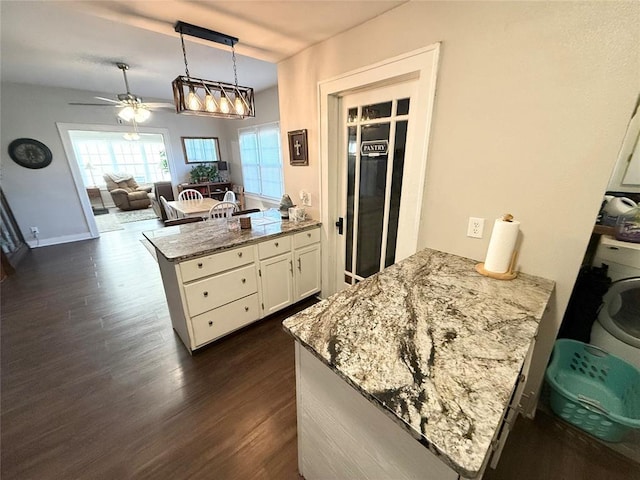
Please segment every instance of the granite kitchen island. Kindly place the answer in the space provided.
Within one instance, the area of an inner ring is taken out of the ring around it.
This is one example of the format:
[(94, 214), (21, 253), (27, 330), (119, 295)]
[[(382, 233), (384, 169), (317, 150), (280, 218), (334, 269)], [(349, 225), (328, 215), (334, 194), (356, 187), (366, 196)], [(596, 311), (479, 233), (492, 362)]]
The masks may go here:
[(229, 228), (228, 219), (210, 219), (206, 221), (170, 227), (142, 233), (155, 248), (173, 327), (190, 352), (320, 291), (321, 287), (320, 246), (320, 223), (311, 219), (298, 222), (282, 221), (279, 212), (271, 210), (247, 215), (251, 218), (251, 229)]
[(296, 359), (299, 465), (300, 473), (308, 480), (320, 478), (480, 478), (494, 451), (500, 450), (515, 416), (528, 365), (526, 360), (532, 349), (537, 329), (554, 287), (553, 281), (523, 274), (511, 281), (499, 281), (482, 276), (474, 271), (475, 261), (446, 253), (426, 249), (286, 320), (283, 327), (296, 339)]

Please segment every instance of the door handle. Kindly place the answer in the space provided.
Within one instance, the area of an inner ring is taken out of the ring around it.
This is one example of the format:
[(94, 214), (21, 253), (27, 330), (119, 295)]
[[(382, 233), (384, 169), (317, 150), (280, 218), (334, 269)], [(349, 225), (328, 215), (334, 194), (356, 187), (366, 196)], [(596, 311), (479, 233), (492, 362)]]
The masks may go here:
[(343, 235), (343, 217), (339, 217), (338, 221), (335, 222), (335, 224), (338, 229), (338, 233), (339, 235)]

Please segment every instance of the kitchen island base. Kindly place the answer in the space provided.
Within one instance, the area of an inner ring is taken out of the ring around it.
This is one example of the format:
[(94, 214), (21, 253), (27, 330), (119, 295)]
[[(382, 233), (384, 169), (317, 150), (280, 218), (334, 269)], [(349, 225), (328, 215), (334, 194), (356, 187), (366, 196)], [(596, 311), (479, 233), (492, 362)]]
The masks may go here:
[(307, 480), (334, 478), (355, 479), (369, 479), (392, 478), (396, 480), (421, 478), (442, 480), (459, 479), (458, 474), (366, 399), (296, 341), (295, 349), (298, 434), (298, 457), (299, 473)]

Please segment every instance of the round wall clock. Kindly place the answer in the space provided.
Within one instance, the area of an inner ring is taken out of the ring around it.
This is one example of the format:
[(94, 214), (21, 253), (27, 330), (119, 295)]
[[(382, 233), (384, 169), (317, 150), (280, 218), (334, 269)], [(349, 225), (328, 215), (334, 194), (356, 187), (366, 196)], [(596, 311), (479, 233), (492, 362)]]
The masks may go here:
[(11, 158), (18, 164), (26, 168), (35, 169), (43, 168), (49, 165), (52, 160), (52, 154), (49, 148), (44, 144), (36, 140), (28, 138), (20, 138), (11, 142), (8, 148), (8, 152)]

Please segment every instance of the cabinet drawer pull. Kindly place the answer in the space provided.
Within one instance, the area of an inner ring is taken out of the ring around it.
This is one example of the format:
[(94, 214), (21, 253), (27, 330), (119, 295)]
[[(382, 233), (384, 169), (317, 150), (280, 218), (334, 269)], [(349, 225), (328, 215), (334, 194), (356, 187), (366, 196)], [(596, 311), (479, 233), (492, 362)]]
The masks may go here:
[(203, 262), (202, 264), (201, 262), (197, 264), (198, 268), (202, 268), (203, 266)]
[(241, 281), (243, 284), (246, 283), (246, 279), (244, 278), (242, 278)]
[(247, 306), (245, 306), (245, 312), (248, 312), (249, 311), (249, 307)]
[(208, 297), (208, 291), (204, 291), (203, 294), (204, 297)]
[(308, 238), (311, 238), (311, 233), (307, 233)]
[(238, 252), (238, 257), (242, 257), (243, 253), (244, 252)]
[(280, 243), (276, 242), (274, 243), (275, 247), (278, 247), (280, 245), (278, 244)]
[(209, 321), (208, 324), (210, 326), (214, 325), (213, 324), (213, 321)]

